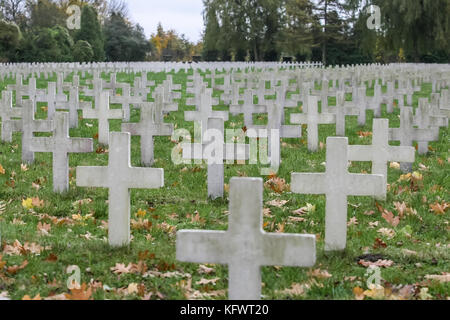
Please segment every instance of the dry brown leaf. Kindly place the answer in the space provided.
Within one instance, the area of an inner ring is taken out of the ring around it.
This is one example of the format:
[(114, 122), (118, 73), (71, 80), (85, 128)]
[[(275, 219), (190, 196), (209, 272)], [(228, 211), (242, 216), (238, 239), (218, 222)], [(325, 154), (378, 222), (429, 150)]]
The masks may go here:
[(377, 232), (385, 236), (390, 239), (392, 239), (395, 235), (396, 234), (394, 230), (387, 228), (382, 228), (377, 231)]
[(216, 285), (217, 281), (221, 280), (220, 279), (220, 278), (209, 279), (205, 279), (203, 278), (195, 283), (198, 285), (210, 285), (208, 284)]
[(112, 272), (119, 275), (123, 274), (127, 274), (131, 272), (132, 267), (133, 267), (131, 263), (128, 264), (128, 266), (124, 266), (126, 265), (121, 263), (116, 263), (116, 265), (115, 266), (110, 268), (111, 271), (114, 271)]
[(215, 272), (215, 269), (211, 267), (209, 267), (205, 265), (200, 265), (197, 271), (200, 274), (210, 274)]
[(391, 226), (396, 227), (400, 222), (400, 217), (398, 216), (395, 217), (393, 213), (389, 211), (385, 210), (382, 214), (382, 216)]
[(375, 262), (374, 262), (363, 260), (361, 260), (357, 263), (365, 267), (375, 266), (378, 267), (385, 267), (383, 268), (391, 267), (394, 263), (393, 261), (389, 260), (383, 260), (382, 261), (381, 259)]
[(266, 181), (264, 185), (265, 187), (270, 189), (277, 193), (282, 194), (283, 192), (287, 192), (290, 191), (290, 186), (287, 184), (286, 183), (285, 179), (280, 178), (275, 175), (274, 175), (270, 177), (268, 181)]
[(320, 268), (307, 272), (308, 276), (320, 279), (327, 279), (332, 277), (332, 275), (326, 270), (321, 270)]
[(354, 295), (356, 300), (364, 300), (365, 298), (364, 291), (365, 290), (359, 287), (355, 287), (354, 289), (353, 287), (353, 293)]
[(306, 288), (304, 284), (294, 283), (293, 283), (290, 288), (286, 288), (286, 289), (280, 291), (276, 291), (278, 294), (282, 294), (292, 296), (303, 296), (305, 293), (307, 288)]
[(69, 300), (78, 300), (80, 301), (91, 300), (92, 293), (92, 289), (91, 286), (87, 287), (86, 283), (83, 283), (79, 289), (70, 289), (71, 294), (65, 294), (66, 298)]
[(23, 269), (28, 265), (28, 261), (26, 259), (20, 266), (16, 265), (12, 266), (7, 268), (7, 272), (12, 275), (14, 275), (19, 271)]
[(50, 233), (51, 229), (51, 225), (46, 223), (39, 222), (37, 226), (37, 230), (43, 235), (48, 235)]
[(437, 202), (433, 204), (430, 204), (430, 211), (433, 212), (438, 215), (443, 215), (450, 207), (450, 203), (444, 202), (441, 203)]
[(450, 273), (443, 272), (442, 275), (427, 275), (426, 274), (425, 279), (430, 280), (438, 281), (442, 283), (445, 283), (450, 282)]
[(43, 299), (41, 298), (40, 294), (39, 294), (37, 295), (33, 298), (32, 299), (29, 295), (25, 295), (22, 299), (23, 301), (28, 300), (34, 300), (38, 301), (39, 299), (39, 301)]
[(282, 200), (276, 199), (271, 201), (270, 201), (266, 203), (267, 205), (280, 208), (286, 205), (289, 201), (287, 200)]

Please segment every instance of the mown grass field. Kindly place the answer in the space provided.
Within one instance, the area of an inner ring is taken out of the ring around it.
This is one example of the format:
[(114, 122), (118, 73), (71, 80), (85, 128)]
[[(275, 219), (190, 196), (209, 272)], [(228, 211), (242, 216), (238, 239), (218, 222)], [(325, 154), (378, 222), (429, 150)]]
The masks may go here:
[[(103, 166), (108, 164), (108, 155), (95, 141), (93, 154), (70, 154), (70, 191), (63, 195), (53, 194), (51, 154), (37, 153), (34, 165), (21, 166), (21, 136), (16, 132), (12, 143), (0, 143), (0, 163), (4, 171), (0, 171), (0, 228), (1, 232), (0, 293), (14, 299), (30, 298), (157, 299), (184, 299), (188, 298), (221, 299), (226, 298), (228, 275), (226, 266), (182, 263), (175, 260), (176, 231), (184, 229), (227, 230), (228, 199), (212, 201), (207, 200), (206, 165), (174, 165), (171, 160), (171, 151), (178, 145), (169, 137), (155, 137), (155, 167), (164, 169), (165, 188), (153, 190), (131, 190), (132, 243), (128, 248), (112, 249), (106, 244), (107, 235), (108, 193), (106, 189), (76, 187), (75, 167), (80, 166)], [(389, 171), (389, 191), (386, 201), (377, 202), (369, 197), (349, 197), (348, 216), (349, 224), (347, 250), (341, 253), (324, 253), (325, 196), (292, 195), (288, 188), (292, 172), (324, 172), (326, 145), (317, 153), (308, 153), (305, 127), (302, 139), (282, 139), (282, 165), (276, 177), (264, 177), (265, 182), (271, 179), (284, 191), (277, 193), (267, 182), (264, 193), (264, 229), (268, 232), (307, 233), (317, 235), (317, 265), (313, 268), (263, 267), (263, 299), (447, 299), (450, 292), (449, 277), (442, 273), (450, 272), (449, 212), (446, 207), (450, 201), (450, 130), (441, 128), (439, 141), (431, 143), (428, 156), (417, 156), (413, 168), (415, 174), (407, 176), (393, 166)], [(179, 111), (169, 114), (164, 120), (193, 133), (193, 122), (184, 122), (184, 111), (194, 109), (185, 105), (186, 95), (186, 73), (174, 73), (174, 82), (182, 84), (182, 98), (179, 102)], [(356, 117), (347, 117), (347, 134), (350, 144), (370, 144), (373, 114), (369, 111), (366, 127), (358, 127)], [(372, 260), (390, 261), (391, 266), (381, 268), (381, 286), (377, 290), (368, 288), (368, 269), (357, 262)], [(225, 165), (225, 184), (234, 176), (260, 177), (260, 167), (256, 165)], [(78, 128), (70, 131), (72, 137), (96, 137), (97, 121), (81, 120)], [(66, 283), (71, 275), (66, 272), (67, 266), (79, 266), (82, 288), (69, 290)], [(139, 138), (132, 137), (132, 166), (140, 166)], [(327, 137), (335, 135), (335, 125), (321, 125), (320, 140), (324, 145)], [(354, 163), (350, 167), (350, 173), (370, 172), (370, 163)], [(231, 117), (225, 128), (243, 128), (243, 116)], [(401, 219), (395, 227), (381, 216), (384, 209)], [(390, 120), (390, 127), (399, 127), (399, 108), (392, 114), (382, 114)], [(415, 108), (419, 97), (429, 97), (432, 85), (424, 84), (421, 92), (414, 95)], [(166, 78), (164, 73), (148, 75), (159, 84)], [(46, 118), (45, 103), (38, 105), (38, 118)], [(120, 131), (121, 121), (110, 122), (110, 131)], [(118, 80), (132, 83), (132, 76), (120, 73)], [(139, 110), (132, 109), (132, 122), (139, 122)], [(266, 117), (255, 115), (256, 124), (263, 124)], [(46, 81), (39, 79), (37, 88), (46, 88)], [(300, 112), (300, 108), (286, 109), (286, 114)], [(216, 110), (228, 110), (222, 103)], [(1, 91), (11, 82), (0, 84)], [(303, 214), (294, 211), (306, 207)], [(26, 203), (31, 198), (36, 200), (32, 203)]]

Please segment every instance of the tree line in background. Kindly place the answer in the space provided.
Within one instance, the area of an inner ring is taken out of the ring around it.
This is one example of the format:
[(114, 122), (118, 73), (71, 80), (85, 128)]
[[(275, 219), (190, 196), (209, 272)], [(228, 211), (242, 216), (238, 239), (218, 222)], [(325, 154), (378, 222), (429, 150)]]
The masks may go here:
[[(159, 23), (156, 35), (155, 33), (148, 40), (141, 25), (131, 23), (128, 17), (128, 9), (125, 1), (115, 0), (111, 1), (101, 0), (0, 0), (0, 62), (75, 62), (110, 61), (145, 61), (171, 59), (179, 61), (190, 60), (192, 56), (201, 54), (201, 44), (196, 45), (189, 42), (184, 35), (179, 36), (174, 30), (165, 30)], [(81, 22), (80, 29), (69, 30), (67, 24), (69, 16), (66, 12), (69, 5), (78, 5), (81, 9)]]
[[(416, 62), (450, 62), (450, 0), (204, 0), (204, 10), (203, 15), (205, 28), (202, 41), (195, 44), (173, 30), (166, 30), (158, 23), (157, 32), (147, 39), (142, 28), (130, 21), (126, 1), (120, 0), (0, 0), (0, 62), (47, 62), (136, 61), (189, 61), (197, 57), (207, 61), (278, 61), (285, 57), (291, 57), (296, 61), (320, 61), (327, 65), (378, 62), (384, 63), (401, 61)], [(81, 8), (81, 29), (69, 30), (67, 26), (67, 7), (74, 4)], [(366, 9), (370, 5), (378, 5), (381, 10), (381, 26), (375, 30), (368, 28), (367, 21), (371, 15)]]
[[(340, 64), (407, 61), (414, 62), (449, 62), (450, 50), (450, 0), (203, 0), (205, 28), (203, 58), (210, 61), (219, 60), (255, 60), (278, 61), (284, 56), (289, 56), (298, 61), (320, 61), (326, 64)], [(381, 26), (377, 31), (367, 28), (367, 21), (371, 15), (367, 11), (368, 5), (377, 5), (380, 9)]]

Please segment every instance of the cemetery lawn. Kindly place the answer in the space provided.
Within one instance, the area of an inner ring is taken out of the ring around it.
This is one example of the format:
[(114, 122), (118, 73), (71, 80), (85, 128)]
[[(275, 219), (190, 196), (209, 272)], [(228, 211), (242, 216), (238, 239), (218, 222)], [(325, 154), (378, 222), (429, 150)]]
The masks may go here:
[[(52, 154), (38, 153), (34, 165), (24, 166), (21, 161), (20, 135), (15, 133), (12, 143), (0, 143), (0, 227), (1, 232), (0, 263), (0, 294), (6, 294), (12, 299), (33, 298), (74, 299), (78, 298), (111, 299), (225, 299), (228, 285), (226, 266), (202, 264), (179, 263), (175, 258), (176, 231), (184, 229), (227, 230), (228, 200), (207, 201), (206, 165), (185, 164), (176, 166), (171, 162), (171, 152), (178, 144), (169, 137), (155, 137), (155, 167), (164, 169), (165, 187), (158, 190), (131, 190), (131, 230), (133, 239), (129, 248), (112, 249), (107, 246), (107, 189), (75, 187), (75, 170), (76, 166), (105, 166), (108, 162), (108, 152), (95, 141), (93, 154), (70, 154), (70, 191), (62, 196), (52, 193)], [(321, 125), (320, 140), (324, 145), (316, 155), (307, 151), (306, 128), (302, 139), (282, 139), (282, 165), (276, 176), (264, 177), (264, 230), (268, 232), (305, 233), (317, 235), (317, 262), (315, 268), (262, 267), (263, 299), (448, 299), (450, 291), (449, 193), (450, 187), (450, 130), (440, 128), (440, 141), (431, 143), (428, 156), (417, 155), (412, 174), (404, 175), (393, 163), (389, 171), (389, 189), (386, 201), (376, 201), (369, 197), (349, 197), (347, 249), (341, 253), (324, 253), (325, 196), (294, 195), (288, 190), (292, 172), (324, 172), (326, 137), (335, 135), (335, 125)], [(184, 111), (195, 109), (185, 105), (186, 73), (174, 73), (174, 82), (183, 84), (179, 111), (166, 116), (165, 122), (175, 123), (175, 129), (186, 128), (193, 134), (193, 122), (184, 122)], [(371, 144), (372, 115), (369, 111), (366, 127), (358, 127), (356, 117), (347, 117), (347, 134), (350, 144)], [(260, 165), (225, 165), (225, 184), (234, 176), (260, 177)], [(78, 128), (70, 131), (71, 137), (96, 137), (98, 123), (94, 120), (81, 120)], [(65, 270), (70, 266), (79, 266), (82, 288), (68, 290), (67, 283), (70, 276)], [(368, 287), (368, 283), (375, 283), (375, 272), (367, 274), (369, 262), (377, 262), (381, 267), (381, 282), (378, 288)], [(139, 138), (132, 136), (132, 166), (140, 166)], [(353, 163), (348, 170), (354, 173), (370, 173), (370, 163)], [(243, 116), (231, 117), (225, 128), (243, 128)], [(421, 92), (414, 95), (414, 108), (420, 97), (430, 97), (431, 85), (425, 83)], [(392, 115), (382, 114), (390, 120), (390, 127), (399, 127), (399, 109)], [(164, 73), (148, 74), (160, 84), (166, 78)], [(46, 118), (45, 105), (39, 104), (37, 118)], [(110, 131), (120, 131), (121, 121), (110, 122)], [(118, 80), (132, 83), (133, 79), (125, 74), (119, 74)], [(139, 110), (132, 109), (132, 122), (139, 121)], [(256, 124), (264, 124), (264, 118), (255, 115)], [(214, 110), (229, 110), (223, 103)], [(286, 111), (288, 115), (301, 110), (292, 108)], [(45, 82), (39, 79), (38, 88), (45, 88)], [(8, 83), (1, 83), (0, 89), (4, 90)]]

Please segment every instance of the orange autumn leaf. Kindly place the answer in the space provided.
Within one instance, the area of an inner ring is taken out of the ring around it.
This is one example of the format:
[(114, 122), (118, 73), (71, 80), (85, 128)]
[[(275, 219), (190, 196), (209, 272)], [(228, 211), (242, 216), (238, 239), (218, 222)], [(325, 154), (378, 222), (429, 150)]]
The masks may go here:
[(41, 295), (39, 294), (37, 295), (33, 298), (32, 299), (29, 295), (25, 295), (22, 299), (23, 301), (27, 301), (25, 300), (29, 301), (34, 300), (39, 301), (43, 299), (39, 296)]
[(85, 284), (84, 282), (78, 290), (74, 288), (70, 290), (72, 292), (69, 294), (65, 294), (66, 298), (70, 300), (76, 300), (80, 301), (91, 300), (92, 292), (92, 287), (87, 288), (86, 282)]
[(26, 259), (20, 266), (16, 265), (12, 266), (7, 268), (7, 272), (12, 275), (14, 275), (19, 271), (23, 269), (28, 265), (28, 261)]
[(0, 174), (3, 175), (5, 174), (5, 170), (1, 164), (0, 165)]
[(44, 200), (40, 200), (39, 197), (33, 197), (32, 200), (32, 206), (35, 207), (40, 208), (44, 207)]
[(391, 226), (395, 227), (399, 224), (400, 220), (400, 217), (398, 216), (395, 217), (393, 213), (389, 211), (385, 210), (384, 214), (383, 212), (382, 215), (382, 216)]
[(430, 211), (431, 211), (438, 215), (443, 215), (450, 207), (450, 203), (443, 202), (441, 203), (435, 202), (437, 203), (431, 204), (430, 205)]

